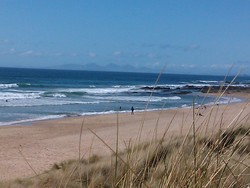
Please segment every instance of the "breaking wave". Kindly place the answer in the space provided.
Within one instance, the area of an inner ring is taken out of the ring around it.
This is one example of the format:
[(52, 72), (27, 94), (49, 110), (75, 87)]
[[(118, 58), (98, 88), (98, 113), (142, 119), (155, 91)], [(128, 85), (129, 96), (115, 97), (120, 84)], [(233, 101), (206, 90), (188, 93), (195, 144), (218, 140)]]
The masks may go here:
[(0, 84), (0, 89), (10, 88), (14, 88), (19, 87), (18, 84), (14, 83), (15, 84)]

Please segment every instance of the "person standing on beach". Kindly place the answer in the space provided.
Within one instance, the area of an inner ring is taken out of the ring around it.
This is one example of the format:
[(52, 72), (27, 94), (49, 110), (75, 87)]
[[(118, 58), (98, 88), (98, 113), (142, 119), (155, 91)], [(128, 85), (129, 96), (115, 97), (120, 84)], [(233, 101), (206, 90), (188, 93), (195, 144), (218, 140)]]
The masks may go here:
[(131, 110), (131, 115), (134, 115), (134, 107), (132, 105)]

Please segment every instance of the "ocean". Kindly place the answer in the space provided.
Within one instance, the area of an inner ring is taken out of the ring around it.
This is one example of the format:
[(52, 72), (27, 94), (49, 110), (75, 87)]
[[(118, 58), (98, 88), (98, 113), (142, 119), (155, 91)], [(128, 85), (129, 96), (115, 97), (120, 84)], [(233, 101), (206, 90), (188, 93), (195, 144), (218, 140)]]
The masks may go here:
[[(202, 103), (207, 104), (213, 104), (216, 98), (211, 96), (205, 98), (200, 90), (206, 86), (218, 86), (222, 84), (225, 76), (192, 75), (161, 74), (159, 81), (155, 84), (158, 74), (148, 73), (102, 72), (87, 71), (59, 70), (27, 69), (11, 68), (0, 68), (0, 125), (5, 125), (22, 124), (33, 121), (66, 117), (73, 116), (89, 115), (114, 113), (118, 111), (123, 112), (130, 112), (132, 105), (136, 111), (150, 110), (169, 109), (192, 106), (193, 100), (197, 106)], [(250, 87), (250, 76), (239, 77), (234, 81), (233, 86), (242, 87)], [(239, 102), (244, 99), (222, 97), (218, 103)], [(234, 77), (228, 77), (225, 83), (229, 83)]]

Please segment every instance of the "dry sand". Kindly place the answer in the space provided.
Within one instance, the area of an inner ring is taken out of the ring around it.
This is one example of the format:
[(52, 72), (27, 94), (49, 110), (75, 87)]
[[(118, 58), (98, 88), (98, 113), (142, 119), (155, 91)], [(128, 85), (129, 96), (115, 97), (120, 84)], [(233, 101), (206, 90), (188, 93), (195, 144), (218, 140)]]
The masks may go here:
[[(159, 138), (170, 124), (166, 137), (169, 138), (173, 135), (184, 135), (189, 129), (192, 124), (192, 108), (160, 111), (135, 113), (135, 116), (128, 113), (79, 117), (35, 122), (29, 126), (0, 126), (0, 181), (31, 176), (35, 175), (27, 163), (28, 162), (37, 173), (41, 173), (51, 167), (54, 163), (69, 159), (76, 159), (79, 155), (79, 141), (81, 126), (84, 119), (81, 141), (81, 155), (87, 157), (93, 154), (97, 154), (104, 155), (112, 152), (92, 133), (88, 129), (92, 130), (102, 138), (111, 148), (115, 148), (116, 138), (117, 117), (118, 117), (119, 133), (119, 146), (120, 150), (125, 149), (125, 144), (132, 140), (136, 140), (138, 133), (141, 132), (141, 141), (150, 141), (153, 137), (154, 131), (157, 126), (157, 134)], [(207, 126), (210, 132), (222, 127), (233, 126), (246, 122), (250, 122), (250, 106), (246, 102), (237, 104), (223, 105), (217, 105), (210, 107), (195, 109), (195, 120), (196, 126), (203, 125), (203, 132)], [(143, 124), (143, 130), (140, 130)]]

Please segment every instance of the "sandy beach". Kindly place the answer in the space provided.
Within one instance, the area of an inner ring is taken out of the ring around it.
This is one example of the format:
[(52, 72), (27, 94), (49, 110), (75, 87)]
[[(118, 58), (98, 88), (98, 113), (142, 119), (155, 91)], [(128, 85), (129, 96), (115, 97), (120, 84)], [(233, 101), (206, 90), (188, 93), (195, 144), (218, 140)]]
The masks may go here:
[[(116, 141), (117, 121), (119, 129), (119, 150), (124, 149), (129, 141), (135, 141), (140, 131), (141, 133), (141, 141), (149, 141), (154, 137), (155, 129), (159, 138), (169, 126), (166, 137), (170, 139), (172, 135), (185, 135), (189, 129), (193, 122), (193, 113), (192, 108), (182, 108), (180, 109), (159, 111), (147, 112), (135, 112), (134, 116), (129, 113), (124, 113), (79, 117), (70, 117), (61, 119), (33, 122), (32, 125), (26, 125), (4, 126), (0, 127), (0, 181), (26, 177), (35, 175), (29, 166), (30, 164), (37, 173), (41, 173), (50, 168), (54, 163), (69, 159), (74, 159), (79, 157), (79, 145), (81, 126), (83, 123), (83, 129), (81, 139), (81, 156), (87, 157), (93, 154), (104, 155), (113, 153), (88, 129), (90, 129), (103, 139), (111, 148), (115, 148)], [(218, 105), (200, 108), (195, 109), (195, 125), (202, 127), (202, 131), (213, 131), (221, 127), (225, 128), (229, 126), (237, 126), (250, 121), (250, 105), (246, 102), (227, 105)]]

